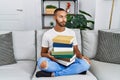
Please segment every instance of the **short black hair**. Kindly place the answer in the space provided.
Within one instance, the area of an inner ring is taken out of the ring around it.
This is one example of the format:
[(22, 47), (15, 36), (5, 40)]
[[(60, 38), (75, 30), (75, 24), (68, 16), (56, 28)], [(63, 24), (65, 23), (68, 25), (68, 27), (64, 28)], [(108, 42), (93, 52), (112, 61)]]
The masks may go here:
[(58, 8), (54, 11), (54, 15), (59, 11), (63, 11), (67, 12), (62, 8)]

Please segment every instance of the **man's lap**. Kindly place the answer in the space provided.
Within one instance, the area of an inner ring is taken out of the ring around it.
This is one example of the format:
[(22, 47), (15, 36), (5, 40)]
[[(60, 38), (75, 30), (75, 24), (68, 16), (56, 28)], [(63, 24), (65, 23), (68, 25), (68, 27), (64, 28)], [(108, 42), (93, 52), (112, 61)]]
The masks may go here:
[[(54, 71), (58, 71), (62, 69), (66, 68), (66, 66), (64, 66), (54, 61), (53, 61), (50, 59), (46, 57), (42, 57), (38, 59), (38, 66), (40, 70), (44, 70), (46, 69), (41, 69), (40, 66), (40, 64), (44, 61), (48, 62), (47, 63), (48, 72), (51, 71), (49, 72)], [(76, 58), (75, 62), (73, 64), (75, 63), (79, 63), (84, 66), (91, 66), (87, 63), (86, 62), (86, 61), (82, 59)], [(50, 71), (50, 69), (51, 69), (51, 70)], [(72, 65), (72, 64), (71, 64), (71, 65)]]

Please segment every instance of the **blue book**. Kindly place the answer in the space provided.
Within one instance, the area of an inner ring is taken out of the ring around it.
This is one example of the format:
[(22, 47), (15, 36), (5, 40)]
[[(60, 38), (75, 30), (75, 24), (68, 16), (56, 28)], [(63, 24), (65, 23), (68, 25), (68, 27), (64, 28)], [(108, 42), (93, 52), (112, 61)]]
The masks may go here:
[(73, 43), (69, 44), (57, 43), (53, 43), (53, 47), (72, 47), (73, 45)]

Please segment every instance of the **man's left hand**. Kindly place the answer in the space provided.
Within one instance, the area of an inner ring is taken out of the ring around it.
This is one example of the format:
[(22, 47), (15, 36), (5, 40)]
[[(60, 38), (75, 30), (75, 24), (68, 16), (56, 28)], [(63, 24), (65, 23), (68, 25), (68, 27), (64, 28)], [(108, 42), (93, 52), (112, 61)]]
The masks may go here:
[(81, 57), (86, 60), (90, 65), (91, 63), (90, 59), (86, 56)]

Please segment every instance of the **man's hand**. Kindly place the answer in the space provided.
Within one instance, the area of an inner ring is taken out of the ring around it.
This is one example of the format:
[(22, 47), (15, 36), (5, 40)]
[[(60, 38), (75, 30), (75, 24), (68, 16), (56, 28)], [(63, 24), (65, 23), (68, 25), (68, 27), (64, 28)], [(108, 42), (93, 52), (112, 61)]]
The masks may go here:
[(83, 60), (84, 58), (90, 65), (91, 63), (90, 59), (86, 56), (83, 56)]
[(51, 52), (49, 50), (48, 54), (50, 59), (56, 62), (57, 62), (57, 59), (53, 56), (51, 56)]

